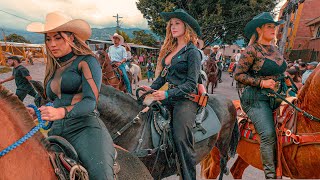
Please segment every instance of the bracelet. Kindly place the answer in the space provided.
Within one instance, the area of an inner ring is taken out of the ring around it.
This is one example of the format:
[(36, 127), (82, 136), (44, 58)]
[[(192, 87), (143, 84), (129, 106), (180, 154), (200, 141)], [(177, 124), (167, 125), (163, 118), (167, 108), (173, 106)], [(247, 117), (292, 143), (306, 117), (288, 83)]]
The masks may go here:
[(65, 107), (63, 107), (63, 108), (65, 112), (65, 116), (63, 117), (66, 117), (68, 112), (67, 108)]
[(263, 84), (264, 86), (264, 81), (262, 80), (261, 79), (260, 86), (261, 88), (265, 88), (264, 87)]
[(165, 96), (166, 100), (168, 97), (168, 93), (169, 92), (165, 91)]

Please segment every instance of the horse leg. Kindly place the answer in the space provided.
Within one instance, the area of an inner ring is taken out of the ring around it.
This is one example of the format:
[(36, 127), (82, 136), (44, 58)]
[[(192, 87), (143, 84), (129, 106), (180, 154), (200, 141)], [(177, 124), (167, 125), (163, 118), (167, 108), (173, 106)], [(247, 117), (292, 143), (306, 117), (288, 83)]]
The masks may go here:
[(238, 156), (230, 171), (231, 171), (231, 173), (234, 179), (242, 179), (242, 174), (243, 176), (244, 171), (249, 165), (248, 163), (243, 160), (240, 156)]

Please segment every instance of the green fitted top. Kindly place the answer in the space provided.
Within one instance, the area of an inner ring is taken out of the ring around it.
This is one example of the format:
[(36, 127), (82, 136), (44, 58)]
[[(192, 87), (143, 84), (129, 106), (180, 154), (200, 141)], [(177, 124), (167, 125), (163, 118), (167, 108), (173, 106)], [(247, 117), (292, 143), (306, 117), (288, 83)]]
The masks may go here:
[(97, 102), (102, 80), (102, 74), (100, 65), (96, 58), (90, 55), (82, 56), (84, 55), (76, 55), (72, 52), (61, 58), (57, 60), (62, 66), (56, 70), (52, 78), (48, 82), (46, 88), (46, 93), (48, 97), (52, 100), (55, 108), (62, 107), (66, 107), (68, 111), (65, 118), (75, 118), (83, 116), (93, 111), (96, 107)]

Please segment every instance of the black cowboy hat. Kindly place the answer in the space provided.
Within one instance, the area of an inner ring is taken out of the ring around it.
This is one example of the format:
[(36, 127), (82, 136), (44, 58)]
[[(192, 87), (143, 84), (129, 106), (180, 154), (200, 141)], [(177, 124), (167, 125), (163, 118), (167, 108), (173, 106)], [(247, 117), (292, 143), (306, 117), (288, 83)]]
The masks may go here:
[(160, 15), (166, 20), (164, 21), (168, 21), (172, 18), (177, 18), (183, 21), (189, 25), (196, 33), (199, 36), (201, 36), (201, 30), (199, 25), (197, 21), (190, 15), (182, 9), (177, 9), (173, 12), (161, 12)]
[(251, 21), (246, 24), (244, 31), (245, 36), (249, 39), (250, 39), (253, 34), (256, 33), (256, 28), (268, 23), (272, 23), (276, 25), (276, 26), (284, 23), (284, 21), (283, 20), (277, 21), (274, 20), (272, 16), (269, 12), (262, 12), (262, 13), (254, 17)]

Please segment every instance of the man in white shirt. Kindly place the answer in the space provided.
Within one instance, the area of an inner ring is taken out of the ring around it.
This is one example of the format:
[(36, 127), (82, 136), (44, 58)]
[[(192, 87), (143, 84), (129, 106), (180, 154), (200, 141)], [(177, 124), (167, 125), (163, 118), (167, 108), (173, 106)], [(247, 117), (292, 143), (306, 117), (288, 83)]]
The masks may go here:
[(246, 48), (241, 48), (240, 53), (237, 53), (235, 56), (235, 62), (237, 65), (241, 57), (241, 55), (245, 49)]
[(126, 87), (128, 93), (132, 94), (132, 91), (130, 81), (127, 74), (125, 66), (127, 65), (123, 64), (126, 62), (127, 58), (127, 54), (126, 49), (122, 46), (120, 45), (124, 43), (124, 38), (120, 35), (116, 33), (114, 35), (109, 38), (113, 41), (114, 45), (111, 46), (110, 45), (108, 54), (111, 60), (111, 63), (116, 63), (119, 68), (122, 72), (123, 73), (123, 77)]

